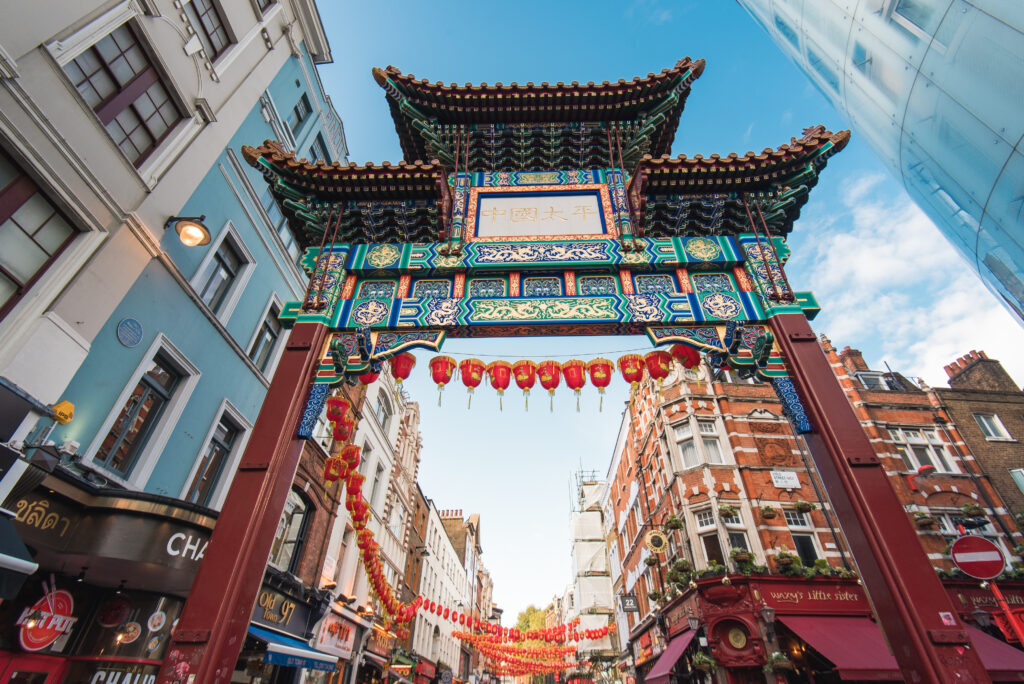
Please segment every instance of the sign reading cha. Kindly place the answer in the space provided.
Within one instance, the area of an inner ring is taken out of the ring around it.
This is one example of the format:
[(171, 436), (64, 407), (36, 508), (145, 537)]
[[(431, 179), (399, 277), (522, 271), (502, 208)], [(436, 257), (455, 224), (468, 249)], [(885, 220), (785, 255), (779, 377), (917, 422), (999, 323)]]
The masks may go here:
[(178, 532), (171, 535), (168, 539), (166, 546), (166, 551), (169, 556), (179, 556), (194, 561), (199, 561), (203, 559), (208, 543), (208, 539), (181, 532)]

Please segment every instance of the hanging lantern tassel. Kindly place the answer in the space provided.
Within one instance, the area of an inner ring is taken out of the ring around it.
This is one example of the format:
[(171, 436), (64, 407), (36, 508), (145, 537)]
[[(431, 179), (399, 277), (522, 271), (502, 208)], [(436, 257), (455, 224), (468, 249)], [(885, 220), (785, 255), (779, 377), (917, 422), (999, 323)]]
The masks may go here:
[(453, 373), (457, 366), (455, 360), (447, 356), (436, 356), (430, 360), (429, 365), (432, 379), (437, 385), (439, 391), (438, 400), (438, 406), (441, 406), (442, 393), (445, 387), (452, 378)]
[(550, 399), (550, 409), (553, 413), (553, 398), (555, 394), (555, 390), (559, 385), (561, 378), (561, 366), (557, 361), (549, 360), (538, 364), (537, 369), (537, 376), (542, 386), (548, 390)]
[(462, 383), (466, 386), (469, 397), (467, 408), (470, 408), (473, 394), (475, 389), (482, 381), (485, 370), (485, 365), (479, 359), (472, 358), (463, 360), (459, 365)]
[(600, 358), (596, 358), (587, 363), (586, 367), (592, 384), (597, 387), (600, 395), (599, 411), (603, 410), (603, 397), (605, 392), (605, 388), (610, 384), (615, 366), (608, 359)]
[(521, 360), (516, 362), (512, 366), (512, 372), (518, 387), (522, 390), (525, 400), (525, 408), (528, 412), (528, 401), (530, 390), (535, 384), (537, 377), (537, 365), (531, 361), (527, 360)]
[(648, 374), (657, 382), (657, 401), (660, 402), (662, 384), (664, 380), (668, 375), (672, 366), (672, 357), (667, 351), (661, 350), (654, 350), (645, 355), (644, 360)]
[(587, 373), (586, 372), (586, 364), (580, 360), (573, 359), (562, 364), (562, 370), (567, 386), (574, 391), (576, 398), (576, 411), (580, 412), (580, 403), (581, 389), (585, 386)]
[(509, 387), (512, 376), (512, 366), (507, 361), (499, 360), (488, 364), (486, 368), (492, 387), (497, 391), (499, 402), (499, 410), (503, 410), (502, 401), (504, 391)]

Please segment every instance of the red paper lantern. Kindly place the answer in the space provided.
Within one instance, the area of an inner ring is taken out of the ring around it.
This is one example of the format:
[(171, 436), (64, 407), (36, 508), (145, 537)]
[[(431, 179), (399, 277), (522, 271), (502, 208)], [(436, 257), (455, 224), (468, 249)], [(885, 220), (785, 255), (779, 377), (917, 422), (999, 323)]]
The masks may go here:
[(695, 349), (687, 345), (681, 344), (675, 344), (671, 349), (671, 353), (675, 360), (681, 364), (685, 369), (691, 369), (695, 367), (700, 363), (701, 357), (699, 352)]
[(354, 419), (350, 416), (346, 416), (345, 418), (334, 423), (332, 431), (332, 435), (337, 442), (345, 443), (350, 439), (354, 426)]
[(631, 392), (634, 396), (640, 383), (644, 378), (645, 364), (643, 358), (635, 354), (629, 354), (618, 358), (618, 366), (623, 378), (631, 387)]
[(537, 375), (542, 387), (548, 391), (550, 399), (550, 410), (553, 411), (553, 397), (561, 379), (561, 365), (556, 361), (548, 360), (540, 363), (537, 367)]
[(477, 358), (464, 359), (459, 365), (462, 383), (467, 387), (467, 392), (469, 396), (468, 407), (471, 406), (471, 401), (474, 390), (482, 381), (485, 370), (485, 364)]
[(364, 385), (369, 385), (376, 381), (379, 377), (380, 373), (379, 372), (373, 373), (375, 372), (367, 372), (358, 376), (358, 381)]
[(347, 445), (339, 452), (339, 456), (347, 465), (349, 472), (357, 469), (360, 463), (361, 447), (354, 445)]
[(341, 397), (329, 397), (326, 402), (326, 417), (329, 422), (338, 422), (344, 420), (351, 408), (351, 404), (345, 399)]
[(537, 376), (537, 365), (531, 361), (527, 360), (522, 360), (515, 362), (512, 366), (512, 372), (518, 387), (522, 390), (525, 398), (526, 406), (526, 410), (528, 410), (528, 400), (530, 389), (534, 386)]
[(576, 397), (577, 411), (580, 411), (580, 400), (581, 390), (586, 382), (586, 365), (582, 360), (573, 359), (562, 364), (561, 368), (567, 385), (574, 393)]
[(390, 358), (390, 364), (391, 373), (396, 382), (396, 398), (401, 390), (403, 381), (409, 377), (416, 363), (416, 358), (410, 352), (403, 352)]
[(505, 390), (509, 388), (512, 374), (512, 366), (507, 361), (499, 360), (487, 365), (486, 370), (489, 376), (491, 385), (497, 392), (499, 399), (499, 409), (503, 411), (502, 398)]
[(603, 396), (605, 392), (605, 388), (610, 384), (614, 370), (614, 366), (611, 361), (603, 358), (596, 358), (587, 363), (587, 369), (589, 373), (591, 382), (598, 389), (600, 397), (599, 411), (603, 410)]
[(324, 479), (329, 483), (347, 477), (348, 467), (346, 463), (340, 458), (335, 455), (326, 459), (325, 464)]
[(452, 378), (455, 368), (458, 366), (453, 358), (446, 356), (436, 356), (430, 360), (429, 365), (431, 372), (431, 378), (436, 384), (439, 391), (438, 405), (441, 406), (441, 394), (444, 388)]
[(645, 355), (644, 359), (648, 374), (656, 381), (657, 385), (658, 400), (660, 400), (661, 389), (663, 381), (667, 378), (672, 366), (672, 358), (669, 352), (660, 349), (649, 352)]

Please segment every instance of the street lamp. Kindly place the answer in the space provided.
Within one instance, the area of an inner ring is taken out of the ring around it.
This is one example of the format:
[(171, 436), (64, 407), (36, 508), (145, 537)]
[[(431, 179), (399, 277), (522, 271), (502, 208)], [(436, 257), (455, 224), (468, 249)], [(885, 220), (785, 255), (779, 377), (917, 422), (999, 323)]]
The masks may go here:
[(775, 618), (775, 608), (766, 604), (760, 610), (761, 616), (765, 623), (766, 627), (766, 636), (769, 641), (775, 640), (774, 624)]
[(201, 215), (197, 217), (170, 216), (165, 224), (165, 230), (169, 229), (172, 223), (181, 242), (188, 247), (201, 246), (209, 243), (211, 239), (209, 231), (203, 222), (205, 219), (205, 215)]
[(697, 615), (693, 614), (692, 609), (689, 609), (686, 618), (688, 626), (691, 631), (696, 631), (700, 625), (700, 621)]

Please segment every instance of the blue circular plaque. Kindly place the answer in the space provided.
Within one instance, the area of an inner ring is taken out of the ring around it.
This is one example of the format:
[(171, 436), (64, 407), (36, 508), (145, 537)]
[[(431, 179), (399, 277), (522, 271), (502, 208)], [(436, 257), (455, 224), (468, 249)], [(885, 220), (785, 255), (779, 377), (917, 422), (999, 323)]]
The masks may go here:
[(143, 331), (141, 323), (136, 319), (128, 317), (121, 320), (118, 324), (116, 330), (116, 334), (119, 341), (122, 345), (131, 348), (136, 346), (141, 342), (143, 335)]

